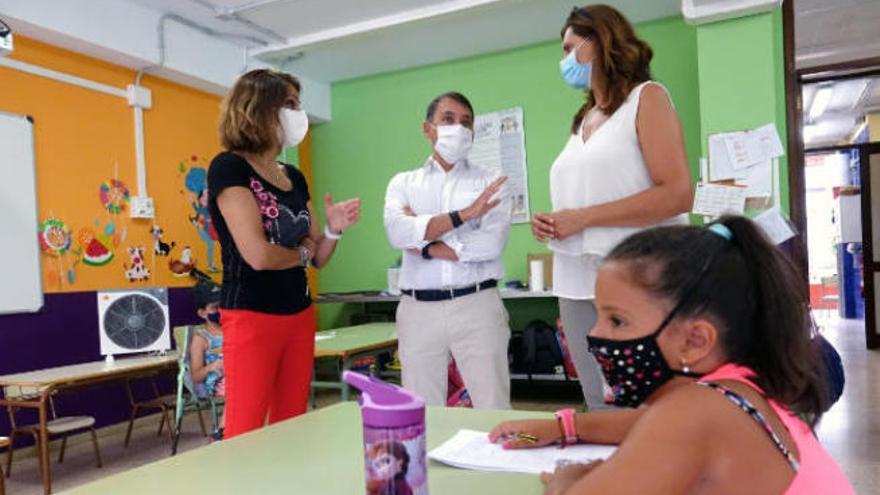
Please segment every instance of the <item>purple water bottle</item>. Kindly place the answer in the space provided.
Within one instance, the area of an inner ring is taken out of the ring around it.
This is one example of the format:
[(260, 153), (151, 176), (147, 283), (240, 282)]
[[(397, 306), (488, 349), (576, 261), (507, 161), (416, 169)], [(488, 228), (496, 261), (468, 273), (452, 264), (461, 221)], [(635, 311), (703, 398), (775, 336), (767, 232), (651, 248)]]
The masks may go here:
[(402, 388), (358, 373), (346, 371), (342, 374), (344, 381), (362, 392), (359, 402), (363, 419), (366, 487), (366, 495), (428, 495), (425, 436), (425, 405), (424, 400)]

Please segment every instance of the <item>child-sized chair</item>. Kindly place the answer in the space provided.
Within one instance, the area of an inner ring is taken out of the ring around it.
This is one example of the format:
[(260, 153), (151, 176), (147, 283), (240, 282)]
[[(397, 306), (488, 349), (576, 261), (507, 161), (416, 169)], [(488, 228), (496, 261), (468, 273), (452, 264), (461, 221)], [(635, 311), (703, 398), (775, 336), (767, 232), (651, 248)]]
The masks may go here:
[[(173, 439), (173, 434), (170, 416), (170, 412), (174, 405), (174, 396), (170, 395), (161, 396), (155, 375), (150, 375), (142, 377), (126, 380), (126, 390), (132, 410), (124, 441), (124, 447), (127, 448), (129, 444), (135, 420), (145, 411), (156, 410), (160, 412), (162, 416), (160, 419), (157, 436), (161, 436), (164, 426), (167, 426), (169, 439)], [(152, 397), (144, 400), (140, 400), (136, 399), (132, 387), (132, 381), (143, 379), (149, 380), (151, 385)]]
[(176, 454), (181, 432), (182, 417), (188, 412), (196, 411), (202, 426), (203, 434), (205, 430), (201, 415), (202, 408), (211, 410), (212, 425), (211, 430), (213, 435), (219, 431), (219, 409), (225, 404), (223, 399), (206, 394), (202, 388), (192, 382), (190, 359), (190, 350), (192, 339), (198, 326), (187, 326), (174, 327), (174, 336), (178, 353), (178, 359), (179, 369), (177, 382), (176, 419), (172, 444), (172, 455)]
[[(49, 437), (62, 436), (58, 462), (63, 463), (68, 435), (75, 432), (89, 430), (91, 435), (97, 468), (102, 468), (102, 464), (95, 427), (95, 418), (91, 416), (57, 416), (54, 398), (49, 397), (49, 408), (52, 419), (47, 422), (46, 427)], [(14, 443), (17, 436), (31, 434), (35, 440), (35, 447), (39, 445), (40, 424), (21, 425), (17, 424), (15, 413), (17, 408), (7, 407), (11, 428), (11, 433), (8, 439), (6, 477), (11, 476), (11, 469), (14, 452)], [(46, 467), (41, 465), (41, 470)]]

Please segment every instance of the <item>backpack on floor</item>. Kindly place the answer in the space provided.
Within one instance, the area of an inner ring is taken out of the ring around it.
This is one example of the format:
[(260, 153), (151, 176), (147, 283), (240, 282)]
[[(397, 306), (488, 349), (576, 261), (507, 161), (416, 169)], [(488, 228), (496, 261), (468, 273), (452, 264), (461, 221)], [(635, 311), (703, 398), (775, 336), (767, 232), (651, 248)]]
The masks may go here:
[(557, 331), (558, 341), (562, 354), (565, 371), (569, 378), (573, 379), (577, 379), (578, 375), (571, 356), (568, 343), (562, 324), (561, 319), (557, 318), (556, 325), (557, 323)]
[(824, 366), (824, 373), (826, 381), (828, 399), (827, 408), (830, 409), (832, 405), (836, 403), (842, 395), (845, 385), (845, 372), (841, 357), (833, 345), (820, 333), (820, 329), (813, 315), (812, 311), (809, 311), (810, 334), (814, 348)]
[(521, 374), (553, 374), (562, 373), (564, 369), (562, 352), (558, 343), (556, 329), (545, 321), (539, 320), (532, 320), (520, 334), (513, 337), (510, 342), (509, 351), (509, 358), (511, 362), (511, 372)]
[(818, 347), (818, 351), (825, 366), (826, 376), (828, 388), (827, 392), (829, 401), (828, 408), (838, 401), (842, 394), (845, 386), (845, 375), (841, 357), (837, 351), (831, 343), (821, 335), (816, 335), (813, 340), (814, 344)]

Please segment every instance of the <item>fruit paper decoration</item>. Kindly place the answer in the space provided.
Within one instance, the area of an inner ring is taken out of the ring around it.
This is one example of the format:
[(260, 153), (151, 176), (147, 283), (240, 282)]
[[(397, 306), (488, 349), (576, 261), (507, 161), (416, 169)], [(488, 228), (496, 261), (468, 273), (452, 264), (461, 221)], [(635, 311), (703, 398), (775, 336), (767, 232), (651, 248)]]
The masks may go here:
[(92, 228), (86, 227), (78, 231), (77, 236), (77, 241), (83, 251), (82, 260), (86, 265), (95, 266), (103, 266), (110, 262), (113, 258), (113, 242), (111, 237), (106, 235), (97, 236)]
[(56, 259), (54, 266), (48, 266), (49, 277), (63, 288), (65, 283), (65, 277), (72, 282), (73, 278), (72, 273), (65, 273), (65, 255), (71, 247), (72, 237), (70, 228), (62, 221), (53, 216), (43, 221), (39, 226), (39, 231), (38, 235), (41, 249), (52, 257)]
[(59, 257), (69, 250), (72, 238), (70, 229), (61, 220), (54, 218), (49, 218), (41, 223), (39, 229), (39, 239), (41, 247), (44, 251), (54, 256)]

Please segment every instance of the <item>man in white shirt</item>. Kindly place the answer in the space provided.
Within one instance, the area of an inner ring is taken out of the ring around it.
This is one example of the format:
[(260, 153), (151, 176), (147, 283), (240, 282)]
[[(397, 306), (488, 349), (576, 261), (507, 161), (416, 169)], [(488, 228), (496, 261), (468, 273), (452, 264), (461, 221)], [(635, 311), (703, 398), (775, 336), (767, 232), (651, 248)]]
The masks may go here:
[(507, 178), (469, 163), (466, 157), (473, 141), (473, 107), (461, 93), (446, 93), (434, 99), (429, 105), (422, 131), (433, 147), (432, 154), (421, 168), (397, 174), (390, 182), (385, 197), (384, 223), (390, 244), (404, 251), (400, 280), (403, 295), (397, 310), (397, 326), (404, 387), (420, 395), (430, 405), (446, 405), (449, 355), (454, 358), (476, 408), (505, 409), (510, 407), (510, 385), (507, 352), (510, 333), (507, 313), (496, 285), (504, 274), (501, 256), (508, 237), (512, 207), (501, 186)]

